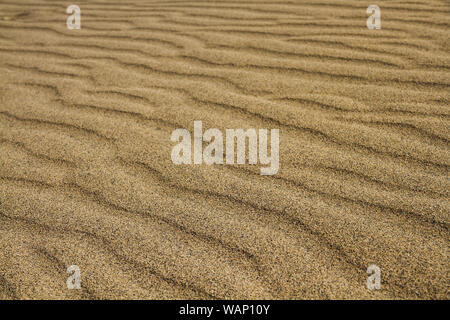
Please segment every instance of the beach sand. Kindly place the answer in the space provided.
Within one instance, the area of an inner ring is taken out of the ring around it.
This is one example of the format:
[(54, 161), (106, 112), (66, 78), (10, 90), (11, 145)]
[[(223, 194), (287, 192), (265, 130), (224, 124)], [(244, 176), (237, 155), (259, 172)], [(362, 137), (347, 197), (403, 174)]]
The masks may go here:
[[(368, 2), (351, 0), (259, 1), (78, 1), (0, 1), (0, 299), (450, 299), (449, 253), (450, 93), (450, 6), (448, 1), (381, 1), (381, 31), (366, 28)], [(174, 143), (169, 140), (173, 129), (185, 128), (192, 132), (194, 120), (202, 120), (204, 128), (280, 129), (280, 170), (273, 176), (259, 175), (260, 165), (174, 165), (170, 156)], [(73, 3), (81, 8), (81, 30), (68, 30), (66, 8)], [(381, 290), (367, 290), (368, 266), (374, 264), (381, 269)], [(77, 265), (81, 272), (81, 290), (67, 289), (68, 266)]]

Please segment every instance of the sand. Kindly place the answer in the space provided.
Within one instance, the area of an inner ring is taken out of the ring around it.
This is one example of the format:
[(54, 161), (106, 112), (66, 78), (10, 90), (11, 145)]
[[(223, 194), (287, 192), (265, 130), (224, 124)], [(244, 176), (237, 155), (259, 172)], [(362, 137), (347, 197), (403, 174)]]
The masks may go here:
[[(351, 0), (259, 1), (70, 1), (0, 1), (0, 299), (449, 299), (449, 212), (450, 134), (449, 125), (450, 7), (448, 1), (380, 1), (382, 30), (369, 30), (366, 26), (368, 2)], [(204, 128), (278, 128), (280, 132), (280, 170), (273, 176), (260, 176), (259, 165), (176, 165), (172, 163), (170, 134), (177, 128), (192, 130), (194, 120), (202, 120)], [(66, 7), (72, 3), (81, 7), (81, 30), (68, 30)], [(381, 290), (367, 290), (367, 269), (373, 263), (381, 268)], [(67, 289), (68, 266), (80, 266), (82, 289)]]

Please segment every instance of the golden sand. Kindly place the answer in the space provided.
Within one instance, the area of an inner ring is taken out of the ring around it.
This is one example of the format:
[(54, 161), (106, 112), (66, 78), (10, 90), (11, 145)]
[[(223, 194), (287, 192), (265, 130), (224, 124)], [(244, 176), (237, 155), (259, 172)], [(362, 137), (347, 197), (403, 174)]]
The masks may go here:
[[(450, 299), (449, 261), (450, 85), (449, 1), (380, 1), (382, 30), (367, 29), (367, 2), (351, 0), (244, 1), (75, 1), (81, 8), (81, 30), (69, 30), (66, 25), (68, 1), (0, 1), (0, 299), (105, 299), (113, 298), (152, 299), (209, 298), (242, 299), (405, 299)], [(261, 176), (255, 165), (174, 165), (171, 160), (171, 132), (177, 128), (192, 129), (193, 120), (201, 120), (207, 128), (280, 128), (280, 171), (274, 176)], [(373, 263), (381, 268), (382, 290), (367, 290), (367, 267)], [(82, 290), (67, 290), (67, 269), (72, 264), (81, 268)]]

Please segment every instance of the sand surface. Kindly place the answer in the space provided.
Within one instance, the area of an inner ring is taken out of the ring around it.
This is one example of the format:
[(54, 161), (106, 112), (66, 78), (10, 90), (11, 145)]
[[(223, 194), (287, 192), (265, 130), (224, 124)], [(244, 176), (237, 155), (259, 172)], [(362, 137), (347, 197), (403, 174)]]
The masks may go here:
[[(232, 299), (393, 299), (406, 298), (449, 299), (449, 211), (449, 178), (450, 6), (448, 1), (373, 1), (381, 7), (382, 30), (367, 30), (367, 1), (348, 0), (262, 1), (97, 1), (1, 0), (0, 5), (0, 299), (109, 299), (117, 298), (146, 299), (219, 298)], [(173, 165), (171, 134), (177, 127), (192, 130), (194, 120), (202, 120), (204, 128), (280, 128), (280, 170), (275, 176), (260, 176), (259, 165)], [(367, 290), (367, 267), (373, 263), (381, 268), (382, 290)], [(72, 3), (81, 7), (81, 30), (68, 30), (66, 7)], [(72, 264), (81, 268), (82, 290), (67, 290), (67, 269)]]

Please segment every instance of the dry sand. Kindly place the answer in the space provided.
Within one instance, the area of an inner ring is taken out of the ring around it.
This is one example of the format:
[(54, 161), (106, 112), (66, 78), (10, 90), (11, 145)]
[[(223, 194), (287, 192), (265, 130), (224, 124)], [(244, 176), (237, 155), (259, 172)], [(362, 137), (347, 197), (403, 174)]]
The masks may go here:
[[(382, 30), (367, 30), (366, 0), (245, 1), (74, 1), (81, 9), (81, 31), (66, 28), (66, 8), (72, 1), (0, 1), (0, 299), (60, 298), (64, 299), (131, 298), (154, 299), (185, 298), (284, 299), (349, 298), (363, 299), (398, 298), (449, 299), (449, 171), (450, 6), (448, 1), (373, 1), (381, 7)], [(194, 120), (202, 120), (205, 128), (280, 128), (280, 171), (274, 176), (259, 176), (259, 166), (247, 165), (179, 166), (172, 164), (170, 134), (176, 128), (192, 128)], [(368, 291), (366, 269), (371, 263), (381, 267), (382, 290)], [(82, 290), (68, 290), (66, 268), (78, 264), (82, 274)]]

